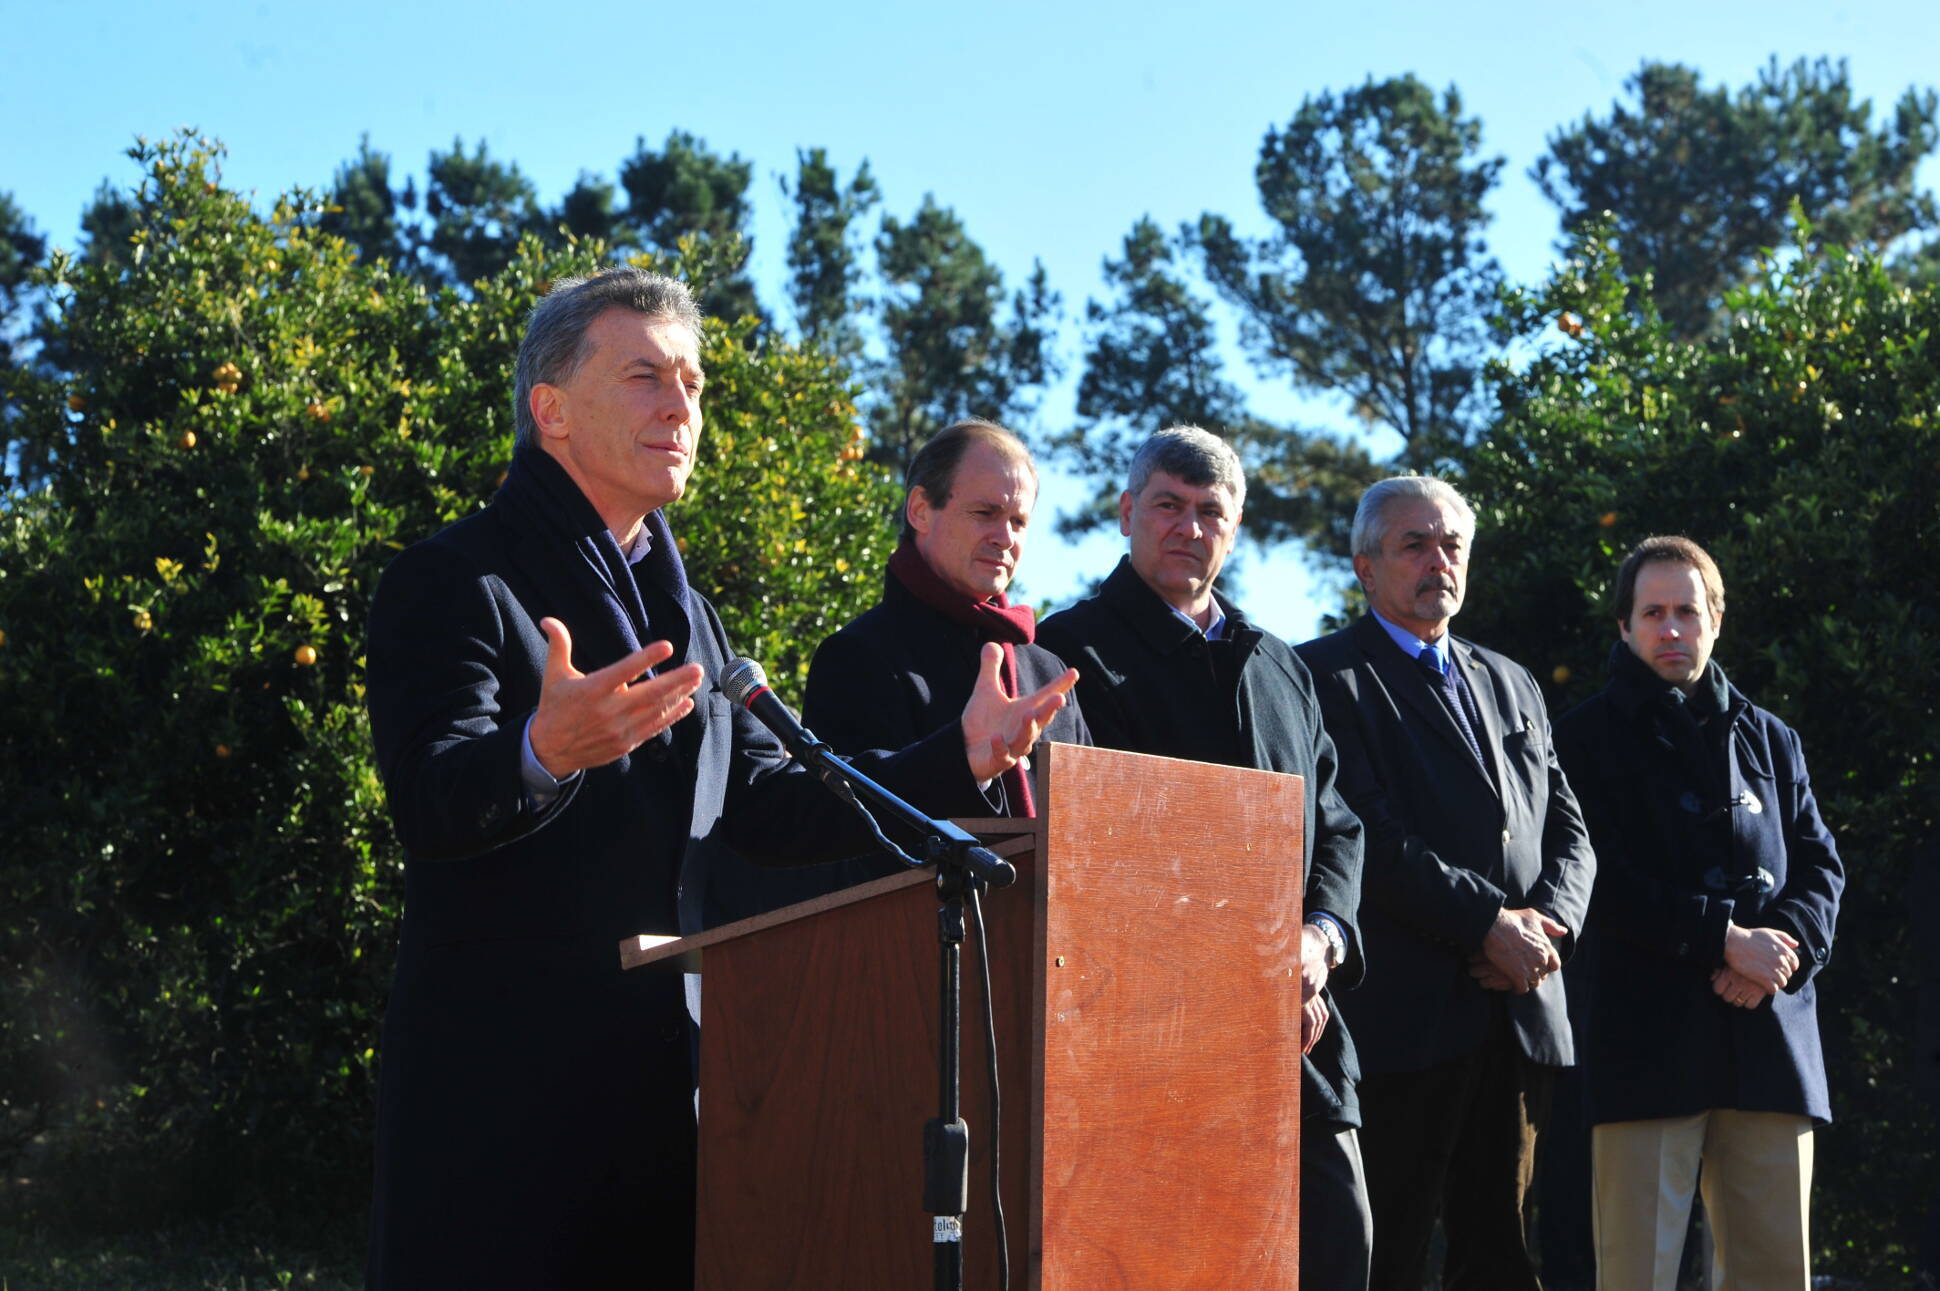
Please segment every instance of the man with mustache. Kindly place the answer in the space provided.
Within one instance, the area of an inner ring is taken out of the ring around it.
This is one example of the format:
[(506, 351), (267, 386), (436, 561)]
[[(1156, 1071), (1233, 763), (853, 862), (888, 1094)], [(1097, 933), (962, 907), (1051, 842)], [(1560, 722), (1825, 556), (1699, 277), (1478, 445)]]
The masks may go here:
[(1323, 728), (1309, 673), (1283, 641), (1257, 627), (1213, 586), (1238, 536), (1246, 485), (1233, 448), (1203, 429), (1182, 427), (1161, 431), (1138, 450), (1120, 501), (1121, 531), (1130, 538), (1130, 551), (1093, 597), (1045, 620), (1044, 642), (1080, 669), (1079, 691), (1097, 744), (1136, 752), (1296, 774), (1306, 779), (1302, 855), (1304, 886), (1301, 967), (1303, 1071), (1300, 1146), (1300, 1285), (1313, 1291), (1366, 1291), (1372, 1228), (1358, 1142), (1355, 1043), (1333, 1008), (1332, 988), (1352, 988), (1364, 970), (1357, 924), (1363, 829), (1335, 791), (1335, 750)]
[[(1037, 494), (1037, 471), (1026, 447), (1013, 432), (992, 422), (965, 419), (942, 430), (919, 450), (908, 467), (900, 543), (886, 564), (882, 601), (823, 641), (811, 664), (804, 700), (804, 724), (838, 748), (902, 748), (953, 721), (977, 683), (1001, 685), (1006, 694), (1028, 693), (1068, 675), (1064, 663), (1036, 642), (1036, 617), (1028, 605), (1012, 605), (1006, 595), (1022, 557)], [(1035, 815), (1027, 764), (1021, 762), (987, 787), (992, 815)], [(1078, 703), (1071, 702), (1051, 717), (1043, 738), (1068, 743), (1091, 743)], [(863, 878), (883, 863), (862, 862), (849, 878)]]
[[(386, 571), (373, 602), (368, 643), (369, 713), (389, 810), (406, 851), (404, 925), (383, 1033), (368, 1288), (693, 1285), (696, 1140), (689, 1021), (679, 975), (621, 971), (617, 946), (630, 933), (695, 933), (717, 877), (710, 865), (714, 842), (783, 862), (859, 851), (868, 837), (854, 816), (718, 685), (731, 649), (714, 608), (689, 584), (664, 511), (685, 493), (702, 427), (702, 317), (683, 283), (633, 268), (559, 281), (534, 308), (517, 356), (513, 463), (490, 505), (401, 553)], [(939, 815), (978, 810), (978, 783), (1005, 774), (1060, 705), (1063, 681), (1017, 700), (982, 685), (960, 711), (899, 753), (858, 756), (870, 774)]]
[(1559, 968), (1584, 923), (1596, 866), (1578, 807), (1559, 767), (1540, 690), (1525, 668), (1448, 632), (1464, 596), (1476, 517), (1458, 491), (1439, 479), (1404, 475), (1376, 483), (1361, 498), (1352, 529), (1353, 562), (1371, 612), (1345, 629), (1297, 648), (1313, 675), (1327, 731), (1339, 751), (1341, 793), (1367, 829), (1361, 920), (1368, 968), (1364, 981), (1340, 1003), (1361, 1055), (1362, 1149), (1377, 1238), (1370, 1286), (1385, 1291), (1415, 1291), (1422, 1286), (1432, 1230), (1439, 1215), (1448, 1242), (1441, 1284), (1452, 1291), (1537, 1291), (1525, 1213), (1536, 1149), (1556, 1070), (1575, 1061)]
[(1797, 736), (1777, 718), (1747, 701), (1712, 658), (1725, 610), (1721, 575), (1709, 554), (1686, 537), (1648, 537), (1627, 556), (1617, 577), (1613, 604), (1620, 638), (1611, 651), (1607, 687), (1558, 721), (1557, 741), (1601, 859), (1589, 929), (1593, 931), (1587, 1047), (1599, 1285), (1674, 1291), (1693, 1195), (1700, 1190), (1715, 1240), (1713, 1285), (1804, 1290), (1810, 1286), (1808, 1216), (1815, 1126), (1831, 1119), (1816, 1013), (1815, 975), (1828, 962), (1844, 875), (1836, 847), (1818, 812)]

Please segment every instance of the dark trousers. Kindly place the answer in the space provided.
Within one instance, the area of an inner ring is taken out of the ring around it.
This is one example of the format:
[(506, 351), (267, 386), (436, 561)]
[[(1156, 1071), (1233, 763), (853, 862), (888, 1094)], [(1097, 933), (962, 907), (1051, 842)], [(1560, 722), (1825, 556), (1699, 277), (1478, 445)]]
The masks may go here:
[(1301, 1124), (1300, 1195), (1301, 1199), (1299, 1284), (1303, 1291), (1366, 1291), (1369, 1281), (1373, 1225), (1360, 1146), (1355, 1128), (1318, 1120)]
[(1360, 1138), (1374, 1221), (1375, 1238), (1370, 1286), (1377, 1291), (1421, 1291), (1434, 1224), (1440, 1216), (1447, 1244), (1441, 1286), (1447, 1291), (1541, 1291), (1529, 1238), (1526, 1205), (1534, 1172), (1538, 1132), (1547, 1114), (1556, 1069), (1529, 1062), (1514, 1038), (1504, 1010), (1499, 1009), (1486, 1042), (1462, 1059), (1422, 1071), (1365, 1076), (1359, 1088), (1363, 1122)]

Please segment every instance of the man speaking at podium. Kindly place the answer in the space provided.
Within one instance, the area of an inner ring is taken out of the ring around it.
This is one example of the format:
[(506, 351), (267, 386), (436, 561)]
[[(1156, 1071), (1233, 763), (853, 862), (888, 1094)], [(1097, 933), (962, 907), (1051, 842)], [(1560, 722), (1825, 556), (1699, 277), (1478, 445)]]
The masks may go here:
[(1336, 751), (1324, 730), (1309, 673), (1285, 643), (1251, 624), (1237, 606), (1214, 591), (1214, 583), (1237, 537), (1246, 488), (1240, 464), (1231, 447), (1207, 431), (1183, 426), (1158, 433), (1136, 453), (1120, 503), (1121, 531), (1130, 538), (1130, 552), (1092, 598), (1045, 620), (1043, 643), (1080, 669), (1079, 693), (1087, 722), (1098, 745), (1150, 754), (1295, 774), (1305, 778), (1305, 924), (1302, 930), (1303, 1066), (1300, 1183), (1300, 1285), (1310, 1291), (1366, 1291), (1372, 1223), (1357, 1140), (1356, 1061), (1352, 1039), (1331, 1006), (1330, 983), (1351, 988), (1363, 973), (1357, 918), (1363, 830), (1334, 787)]
[[(696, 932), (711, 838), (768, 859), (807, 860), (853, 854), (867, 844), (862, 824), (718, 685), (731, 650), (711, 605), (688, 585), (663, 509), (684, 493), (702, 424), (701, 316), (682, 283), (635, 269), (560, 282), (534, 309), (517, 357), (515, 459), (491, 506), (405, 551), (386, 571), (373, 604), (368, 653), (370, 715), (390, 810), (407, 852), (405, 920), (383, 1042), (368, 1287), (692, 1285), (695, 1135), (689, 1025), (678, 975), (620, 971), (616, 946), (627, 934)], [(858, 757), (866, 773), (939, 814), (979, 811), (978, 783), (1004, 775), (1061, 705), (1068, 675), (1018, 700), (982, 685), (954, 722), (900, 752)]]

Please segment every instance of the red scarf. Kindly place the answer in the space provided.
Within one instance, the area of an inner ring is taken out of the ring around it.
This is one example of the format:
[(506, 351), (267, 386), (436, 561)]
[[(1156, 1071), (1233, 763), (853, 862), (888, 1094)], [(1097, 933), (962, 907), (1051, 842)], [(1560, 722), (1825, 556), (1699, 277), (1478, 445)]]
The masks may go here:
[[(988, 599), (975, 599), (949, 585), (935, 573), (912, 542), (905, 538), (892, 555), (887, 564), (888, 573), (920, 601), (952, 621), (971, 627), (980, 642), (998, 642), (1003, 652), (1001, 679), (1005, 693), (1015, 699), (1019, 685), (1015, 647), (1035, 641), (1035, 614), (1029, 606), (1012, 606), (1003, 591)], [(1001, 777), (1009, 801), (1019, 808), (1019, 816), (1035, 817), (1034, 800), (1029, 779), (1016, 764)]]

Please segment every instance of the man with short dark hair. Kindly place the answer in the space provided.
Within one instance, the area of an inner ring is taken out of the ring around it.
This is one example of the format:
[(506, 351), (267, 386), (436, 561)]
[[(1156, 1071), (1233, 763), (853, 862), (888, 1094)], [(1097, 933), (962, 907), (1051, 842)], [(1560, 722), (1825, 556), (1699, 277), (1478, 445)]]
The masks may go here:
[(1558, 745), (1600, 857), (1589, 928), (1595, 937), (1587, 1040), (1599, 1286), (1674, 1291), (1693, 1195), (1701, 1190), (1714, 1239), (1713, 1285), (1805, 1290), (1810, 1285), (1808, 1220), (1814, 1125), (1831, 1119), (1816, 1014), (1814, 978), (1829, 958), (1844, 875), (1834, 843), (1818, 813), (1797, 736), (1777, 718), (1747, 701), (1712, 657), (1725, 612), (1722, 578), (1710, 555), (1686, 537), (1659, 536), (1640, 542), (1621, 566), (1613, 596), (1617, 627), (1606, 688), (1558, 721)]
[[(689, 1021), (678, 975), (620, 971), (617, 945), (630, 933), (693, 933), (710, 883), (704, 844), (716, 840), (773, 859), (807, 859), (858, 850), (866, 839), (847, 807), (787, 758), (779, 742), (722, 694), (717, 678), (732, 652), (713, 607), (689, 586), (663, 510), (685, 492), (702, 423), (701, 317), (682, 283), (627, 269), (559, 282), (534, 309), (517, 362), (518, 449), (491, 505), (403, 552), (385, 572), (372, 607), (368, 660), (370, 719), (390, 811), (406, 850), (404, 924), (383, 1043), (368, 1287), (693, 1285), (694, 1137)], [(1062, 702), (1056, 687), (1012, 701), (990, 686), (911, 749), (860, 758), (871, 774), (938, 812), (977, 809), (977, 782), (1004, 774)]]
[(1306, 783), (1302, 856), (1305, 918), (1301, 932), (1302, 1066), (1300, 1285), (1313, 1291), (1366, 1291), (1372, 1230), (1357, 1138), (1354, 1042), (1331, 1005), (1331, 987), (1352, 988), (1364, 969), (1357, 923), (1362, 829), (1335, 789), (1335, 750), (1323, 728), (1308, 672), (1283, 641), (1253, 625), (1238, 607), (1215, 590), (1215, 582), (1240, 530), (1246, 484), (1231, 447), (1200, 428), (1178, 427), (1155, 434), (1136, 454), (1120, 504), (1121, 529), (1131, 549), (1094, 597), (1046, 619), (1042, 640), (1080, 670), (1079, 693), (1097, 744), (1136, 752), (1301, 775)]
[(1437, 1217), (1447, 1238), (1442, 1285), (1453, 1291), (1537, 1291), (1526, 1213), (1536, 1146), (1555, 1072), (1575, 1059), (1559, 969), (1586, 917), (1595, 864), (1578, 808), (1553, 752), (1542, 694), (1524, 667), (1450, 634), (1449, 623), (1462, 606), (1476, 517), (1466, 501), (1443, 480), (1405, 475), (1378, 482), (1363, 495), (1353, 526), (1354, 563), (1371, 614), (1297, 650), (1313, 674), (1328, 733), (1339, 751), (1341, 793), (1367, 829), (1361, 920), (1369, 969), (1361, 986), (1341, 1003), (1361, 1057), (1362, 1144), (1377, 1240), (1371, 1285), (1384, 1291), (1419, 1291)]
[[(1037, 472), (1027, 449), (1014, 433), (992, 422), (966, 419), (941, 431), (916, 454), (907, 470), (901, 541), (887, 563), (882, 601), (824, 640), (813, 658), (805, 692), (804, 723), (839, 748), (901, 748), (953, 721), (981, 676), (994, 668), (1005, 694), (1028, 693), (1067, 674), (1065, 664), (1036, 642), (1037, 626), (1030, 606), (1012, 604), (1006, 593), (1022, 558), (1037, 493)], [(1034, 816), (1027, 766), (1021, 763), (990, 786), (990, 810), (999, 815)], [(1043, 738), (1066, 743), (1091, 743), (1078, 703), (1070, 702), (1050, 719)]]

